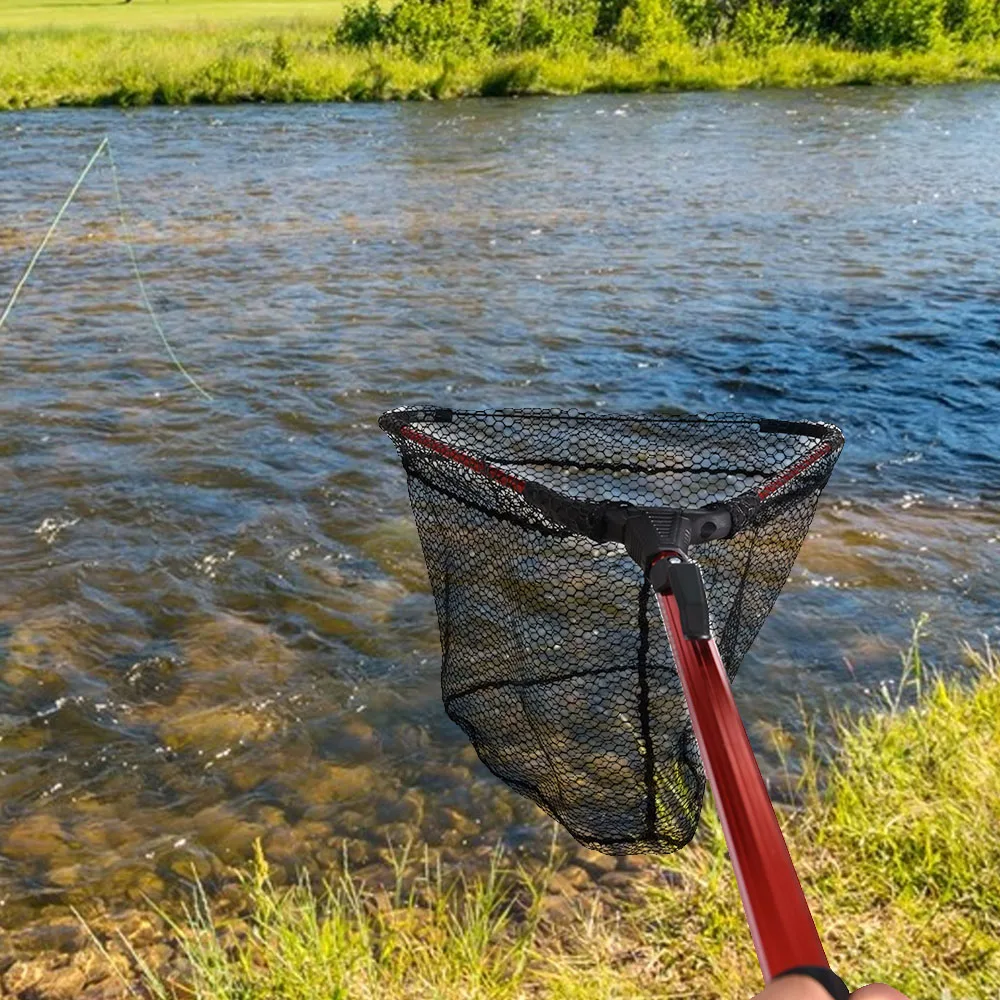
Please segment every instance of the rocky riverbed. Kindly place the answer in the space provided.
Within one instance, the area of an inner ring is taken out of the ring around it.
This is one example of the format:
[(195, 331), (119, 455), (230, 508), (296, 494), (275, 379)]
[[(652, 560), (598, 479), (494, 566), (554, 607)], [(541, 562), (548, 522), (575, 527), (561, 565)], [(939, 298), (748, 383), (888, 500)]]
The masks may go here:
[[(55, 911), (6, 936), (0, 946), (0, 996), (28, 1000), (132, 1000), (153, 995), (149, 987), (150, 977), (183, 997), (192, 979), (192, 969), (170, 915), (151, 906), (96, 905), (87, 917)], [(578, 919), (582, 905), (615, 907), (635, 898), (645, 883), (677, 880), (678, 876), (646, 858), (616, 858), (578, 847), (568, 848), (555, 866), (527, 857), (517, 867), (545, 892), (537, 903), (541, 921), (554, 934)], [(417, 861), (399, 868), (399, 852), (386, 847), (377, 858), (353, 873), (353, 883), (360, 887), (366, 905), (379, 909), (390, 922), (413, 910), (399, 903), (398, 885), (411, 885), (420, 871), (441, 864), (443, 885), (486, 871), (495, 855), (493, 850), (410, 852)], [(248, 935), (255, 914), (235, 870), (216, 891), (210, 906), (222, 946), (232, 946)], [(270, 875), (279, 885), (289, 877), (284, 867), (271, 867)]]

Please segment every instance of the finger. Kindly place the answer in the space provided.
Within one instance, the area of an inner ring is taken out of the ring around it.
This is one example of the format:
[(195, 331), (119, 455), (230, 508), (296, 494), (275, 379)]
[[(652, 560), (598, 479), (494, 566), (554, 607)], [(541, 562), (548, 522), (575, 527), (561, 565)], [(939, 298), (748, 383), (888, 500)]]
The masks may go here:
[(859, 989), (852, 994), (852, 1000), (907, 1000), (904, 994), (889, 986), (882, 984), (870, 984)]
[[(755, 1000), (831, 1000), (830, 994), (814, 979), (808, 976), (794, 975), (788, 975), (775, 978)], [(880, 1000), (876, 997), (868, 1000)]]

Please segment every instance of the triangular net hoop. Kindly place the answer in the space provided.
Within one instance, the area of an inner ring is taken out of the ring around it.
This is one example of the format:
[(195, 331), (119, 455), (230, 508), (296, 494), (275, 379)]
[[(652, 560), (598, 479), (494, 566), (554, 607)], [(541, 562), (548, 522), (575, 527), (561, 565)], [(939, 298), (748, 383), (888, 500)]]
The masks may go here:
[(726, 522), (729, 537), (689, 540), (707, 590), (711, 630), (731, 679), (783, 587), (843, 443), (839, 430), (827, 424), (763, 420), (739, 415), (645, 416), (530, 410), (467, 412), (428, 407), (389, 411), (379, 421), (399, 450), (436, 604), (443, 653), (442, 688), (446, 712), (468, 735), (485, 765), (509, 786), (536, 801), (584, 845), (609, 853), (666, 853), (687, 844), (696, 828), (706, 785), (681, 686), (647, 575), (619, 540), (608, 540), (607, 526), (625, 511), (706, 511)]

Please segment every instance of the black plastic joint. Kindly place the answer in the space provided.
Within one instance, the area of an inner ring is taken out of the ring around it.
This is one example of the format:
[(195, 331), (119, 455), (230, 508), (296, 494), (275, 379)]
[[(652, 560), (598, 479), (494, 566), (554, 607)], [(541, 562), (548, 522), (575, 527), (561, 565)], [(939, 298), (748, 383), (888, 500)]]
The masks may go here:
[(683, 632), (687, 639), (707, 639), (711, 637), (711, 629), (707, 597), (699, 566), (693, 562), (685, 561), (677, 557), (664, 556), (654, 562), (647, 575), (651, 587), (658, 593), (672, 593), (677, 603)]
[(834, 1000), (849, 1000), (850, 990), (839, 976), (826, 967), (803, 966), (793, 968), (785, 971), (775, 978), (781, 978), (793, 975), (799, 975), (811, 978), (825, 988)]
[(604, 513), (602, 532), (604, 539), (623, 542), (628, 553), (644, 572), (648, 572), (653, 561), (661, 552), (670, 551), (686, 553), (691, 544), (730, 536), (733, 526), (730, 512), (723, 507), (694, 511), (686, 511), (663, 508), (638, 508), (623, 506), (607, 509)]
[(624, 526), (623, 541), (627, 551), (634, 561), (647, 573), (656, 555), (667, 550), (686, 552), (691, 542), (691, 526), (688, 520), (681, 512), (664, 509), (651, 509), (633, 513), (627, 519)]

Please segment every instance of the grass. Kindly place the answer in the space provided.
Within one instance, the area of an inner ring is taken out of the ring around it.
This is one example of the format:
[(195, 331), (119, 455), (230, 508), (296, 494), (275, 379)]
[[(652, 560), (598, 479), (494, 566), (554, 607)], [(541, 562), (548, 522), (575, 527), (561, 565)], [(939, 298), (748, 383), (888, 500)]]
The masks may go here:
[(339, 15), (344, 5), (340, 0), (139, 0), (126, 4), (121, 0), (81, 0), (75, 3), (64, 0), (0, 0), (0, 32), (15, 30), (45, 31), (49, 30), (74, 31), (103, 28), (119, 31), (149, 30), (156, 28), (180, 29), (197, 25), (256, 24), (268, 21), (319, 20), (328, 23)]
[(921, 84), (1000, 79), (1000, 41), (948, 43), (926, 52), (859, 52), (806, 43), (786, 44), (754, 57), (729, 43), (708, 46), (677, 44), (635, 54), (601, 46), (579, 51), (432, 58), (418, 61), (386, 50), (351, 51), (332, 43), (340, 2), (292, 4), (291, 0), (254, 3), (247, 0), (137, 0), (132, 4), (62, 5), (55, 0), (29, 5), (0, 0), (0, 109), (63, 106), (374, 100), (509, 95), (819, 86), (846, 84)]
[[(321, 886), (277, 887), (260, 855), (246, 878), (249, 913), (235, 923), (214, 916), (204, 895), (174, 927), (192, 969), (191, 994), (197, 1000), (445, 1000), (589, 1000), (747, 997), (759, 989), (760, 981), (718, 821), (710, 812), (695, 844), (661, 862), (672, 884), (646, 883), (632, 902), (616, 904), (596, 895), (577, 895), (553, 911), (544, 889), (552, 873), (506, 871), (499, 855), (488, 873), (450, 884), (427, 859), (414, 870), (399, 853), (396, 893), (367, 890), (347, 875)], [(885, 980), (917, 1000), (995, 997), (1000, 989), (1000, 658), (989, 652), (963, 651), (971, 677), (947, 680), (926, 671), (916, 641), (904, 658), (904, 681), (880, 711), (837, 721), (837, 751), (824, 762), (813, 744), (793, 782), (804, 804), (782, 814), (785, 832), (834, 966), (852, 985)], [(156, 1000), (171, 1000), (175, 988), (147, 970), (146, 982)]]

